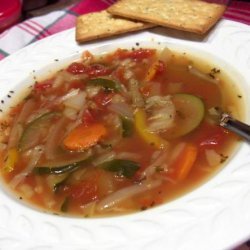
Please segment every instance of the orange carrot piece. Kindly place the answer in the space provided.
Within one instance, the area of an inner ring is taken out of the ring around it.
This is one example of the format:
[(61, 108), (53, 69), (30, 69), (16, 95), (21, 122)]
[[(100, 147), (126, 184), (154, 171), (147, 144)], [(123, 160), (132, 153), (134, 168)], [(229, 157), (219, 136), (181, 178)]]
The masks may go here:
[(156, 75), (159, 72), (157, 71), (161, 71), (163, 66), (161, 65), (163, 65), (161, 61), (158, 60), (158, 61), (153, 62), (151, 66), (149, 68), (146, 75), (144, 80), (147, 82), (148, 81), (154, 80), (153, 79)]
[(66, 148), (70, 150), (77, 151), (84, 150), (96, 144), (101, 138), (107, 134), (107, 130), (106, 129), (102, 124), (96, 123), (87, 127), (83, 124), (82, 124), (78, 126), (70, 132), (64, 140), (63, 143), (65, 147)]
[(169, 173), (169, 177), (177, 181), (181, 181), (185, 179), (187, 177), (191, 170), (194, 164), (197, 157), (198, 150), (197, 147), (192, 144), (188, 143), (187, 143), (183, 149), (180, 153), (180, 154), (174, 162), (173, 165), (173, 172)]

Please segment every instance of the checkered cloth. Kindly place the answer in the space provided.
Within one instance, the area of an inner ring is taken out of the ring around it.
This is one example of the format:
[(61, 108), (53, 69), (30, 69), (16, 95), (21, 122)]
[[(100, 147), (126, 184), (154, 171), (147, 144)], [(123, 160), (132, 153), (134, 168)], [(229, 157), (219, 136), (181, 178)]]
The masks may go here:
[[(55, 11), (49, 14), (29, 19), (16, 25), (8, 30), (0, 34), (0, 60), (5, 57), (23, 47), (38, 40), (46, 37), (61, 31), (71, 28), (75, 26), (75, 20), (78, 15), (101, 10), (106, 8), (117, 0), (83, 0), (78, 3), (67, 8), (63, 10)], [(248, 24), (250, 24), (250, 2), (246, 2), (234, 0), (232, 0), (224, 16), (225, 18), (237, 21)]]
[[(78, 15), (101, 10), (105, 9), (117, 0), (83, 0), (78, 3), (67, 8), (63, 10), (55, 11), (49, 14), (38, 17), (32, 18), (18, 24), (7, 30), (0, 35), (0, 60), (12, 53), (36, 41), (61, 31), (71, 28), (75, 26), (75, 20)], [(232, 0), (225, 14), (224, 13), (224, 18), (244, 23), (250, 25), (250, 2), (244, 1)], [(250, 242), (247, 243), (234, 250), (250, 250), (250, 247), (247, 246)]]

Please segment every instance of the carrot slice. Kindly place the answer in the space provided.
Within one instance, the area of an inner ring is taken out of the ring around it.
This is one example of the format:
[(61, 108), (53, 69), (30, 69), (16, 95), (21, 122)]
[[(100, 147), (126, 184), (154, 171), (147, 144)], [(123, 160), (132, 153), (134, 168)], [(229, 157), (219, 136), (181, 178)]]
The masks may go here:
[(158, 72), (162, 72), (164, 69), (164, 65), (162, 61), (158, 60), (158, 61), (152, 63), (152, 64), (149, 68), (146, 75), (144, 80), (147, 82), (148, 81), (154, 80), (153, 79), (156, 75)]
[(78, 126), (70, 132), (64, 140), (63, 143), (65, 147), (66, 148), (70, 150), (77, 151), (84, 150), (96, 144), (101, 138), (107, 134), (107, 130), (106, 129), (102, 124), (96, 123), (87, 127), (83, 124), (82, 124)]
[(177, 157), (173, 164), (173, 172), (169, 173), (169, 177), (173, 179), (173, 180), (180, 181), (184, 180), (187, 177), (191, 170), (194, 164), (197, 157), (198, 150), (197, 147), (192, 144), (188, 143), (184, 146), (184, 148), (183, 149)]

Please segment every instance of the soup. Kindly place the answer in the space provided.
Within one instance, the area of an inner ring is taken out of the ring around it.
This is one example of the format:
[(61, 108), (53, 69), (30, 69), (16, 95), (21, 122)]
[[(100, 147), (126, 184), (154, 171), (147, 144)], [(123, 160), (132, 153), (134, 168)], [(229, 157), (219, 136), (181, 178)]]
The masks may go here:
[(187, 192), (215, 173), (228, 158), (238, 139), (235, 135), (217, 125), (221, 110), (231, 113), (236, 117), (240, 116), (241, 95), (222, 79), (220, 69), (212, 67), (184, 53), (173, 52), (167, 48), (160, 50), (145, 48), (128, 50), (119, 49), (111, 53), (96, 57), (86, 50), (83, 54), (81, 60), (73, 63), (46, 79), (35, 83), (27, 97), (14, 107), (1, 123), (1, 174), (4, 182), (18, 198), (44, 211), (58, 214), (89, 217), (115, 215), (140, 211), (162, 204)]

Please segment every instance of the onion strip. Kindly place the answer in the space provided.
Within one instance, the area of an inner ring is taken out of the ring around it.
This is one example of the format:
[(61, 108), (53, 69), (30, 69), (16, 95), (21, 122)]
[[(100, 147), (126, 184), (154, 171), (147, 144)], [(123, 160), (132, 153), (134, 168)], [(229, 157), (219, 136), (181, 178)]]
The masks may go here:
[(23, 181), (26, 176), (30, 173), (37, 164), (42, 155), (44, 151), (44, 147), (39, 145), (40, 146), (36, 146), (34, 149), (30, 150), (30, 159), (27, 166), (26, 167), (23, 171), (16, 175), (15, 176), (10, 182), (9, 184), (13, 189), (16, 188), (17, 185)]
[(61, 118), (61, 119), (57, 121), (55, 125), (50, 129), (48, 134), (47, 139), (44, 150), (45, 155), (46, 159), (51, 160), (55, 158), (56, 154), (56, 150), (58, 147), (58, 143), (60, 140), (61, 130), (62, 132), (65, 123), (67, 119), (64, 117)]
[(22, 128), (22, 123), (24, 123), (27, 119), (31, 112), (34, 110), (35, 106), (35, 102), (33, 99), (29, 99), (23, 106), (21, 111), (16, 117), (13, 125), (11, 130), (8, 142), (8, 148), (11, 148), (16, 146), (21, 136)]
[(127, 199), (133, 196), (152, 189), (157, 187), (163, 183), (159, 180), (156, 180), (152, 181), (148, 181), (141, 184), (139, 184), (123, 188), (109, 195), (98, 203), (96, 207), (97, 212), (98, 211), (102, 211), (108, 209), (110, 209), (126, 199)]
[(121, 116), (126, 117), (130, 119), (133, 119), (133, 111), (129, 105), (123, 102), (119, 102), (121, 103), (111, 103), (108, 107), (109, 110), (114, 112)]

